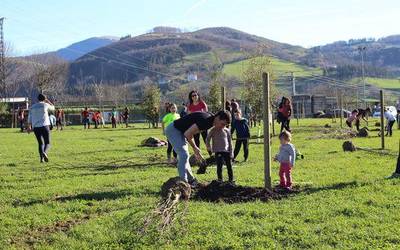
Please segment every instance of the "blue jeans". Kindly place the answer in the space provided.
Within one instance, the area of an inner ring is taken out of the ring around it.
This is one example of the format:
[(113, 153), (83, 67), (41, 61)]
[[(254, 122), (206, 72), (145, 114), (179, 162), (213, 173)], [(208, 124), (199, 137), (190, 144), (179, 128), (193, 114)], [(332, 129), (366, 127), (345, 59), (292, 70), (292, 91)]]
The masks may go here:
[(191, 182), (195, 179), (193, 175), (189, 161), (190, 154), (189, 153), (188, 143), (182, 132), (175, 128), (173, 123), (172, 123), (165, 128), (165, 133), (168, 139), (168, 140), (172, 145), (174, 149), (178, 156), (178, 171), (180, 178), (186, 182)]

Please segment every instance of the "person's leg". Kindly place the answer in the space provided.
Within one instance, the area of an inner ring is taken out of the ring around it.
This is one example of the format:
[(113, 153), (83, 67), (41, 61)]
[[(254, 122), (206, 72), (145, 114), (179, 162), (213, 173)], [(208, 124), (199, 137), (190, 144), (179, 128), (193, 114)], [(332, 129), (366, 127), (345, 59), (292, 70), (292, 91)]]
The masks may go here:
[(222, 155), (224, 155), (224, 159), (227, 169), (228, 174), (229, 182), (233, 182), (233, 172), (232, 167), (231, 156), (229, 152), (226, 152)]
[(290, 119), (287, 119), (286, 122), (286, 130), (289, 132), (291, 132), (290, 125)]
[(246, 161), (248, 160), (249, 152), (249, 139), (245, 139), (243, 140), (244, 156), (244, 160)]
[(279, 172), (280, 182), (280, 187), (285, 188), (286, 186), (286, 179), (284, 171), (284, 165), (282, 164), (281, 163)]
[(280, 132), (282, 133), (286, 126), (286, 119), (284, 118), (282, 118), (281, 125), (281, 131)]
[(350, 121), (346, 120), (346, 124), (347, 124), (349, 128), (352, 128), (352, 123)]
[(181, 179), (187, 182), (191, 182), (195, 180), (195, 179), (191, 171), (191, 169), (189, 161), (189, 153), (188, 144), (182, 132), (181, 132), (174, 127), (171, 123), (166, 129), (165, 133), (168, 139), (169, 140), (178, 156), (178, 172)]
[(44, 142), (43, 154), (45, 161), (48, 161), (48, 156), (47, 154), (50, 147), (50, 130), (48, 126), (44, 126), (46, 127), (43, 127), (43, 131), (42, 134)]
[(238, 155), (240, 151), (242, 142), (241, 141), (240, 139), (237, 139), (235, 143), (234, 152), (234, 158), (235, 160)]
[(203, 139), (204, 143), (206, 143), (206, 139), (208, 134), (208, 131), (206, 130), (204, 131), (203, 132), (202, 130), (201, 135)]
[(174, 149), (172, 150), (174, 159), (178, 158), (177, 157), (177, 154), (175, 150)]
[(169, 162), (171, 160), (172, 146), (170, 142), (169, 141), (168, 139), (167, 141), (167, 146), (168, 144), (167, 151), (167, 156)]
[(392, 136), (393, 126), (395, 122), (396, 121), (390, 121), (388, 125), (388, 132), (390, 136)]
[(285, 165), (284, 174), (285, 172), (286, 182), (286, 186), (287, 188), (291, 188), (292, 186), (292, 177), (291, 173), (292, 169), (288, 164), (286, 167)]
[(193, 136), (195, 144), (197, 147), (200, 147), (200, 134), (196, 134)]
[(38, 150), (41, 162), (43, 161), (43, 151), (44, 153), (43, 144), (44, 144), (43, 141), (42, 132), (41, 128), (34, 128), (34, 133), (38, 143)]
[(223, 161), (224, 161), (222, 153), (217, 152), (216, 155), (217, 172), (217, 177), (219, 181), (223, 181), (222, 170), (223, 165)]
[(360, 120), (358, 119), (357, 118), (355, 123), (357, 131), (361, 130), (360, 129)]

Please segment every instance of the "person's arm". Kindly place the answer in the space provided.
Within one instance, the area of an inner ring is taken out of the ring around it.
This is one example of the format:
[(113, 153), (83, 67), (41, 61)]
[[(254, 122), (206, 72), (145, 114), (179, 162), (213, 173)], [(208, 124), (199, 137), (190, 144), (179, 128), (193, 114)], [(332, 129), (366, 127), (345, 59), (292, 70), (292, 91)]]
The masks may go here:
[(214, 128), (210, 130), (207, 135), (206, 141), (206, 145), (207, 151), (211, 152), (212, 151), (211, 148), (211, 138), (213, 137), (214, 133)]
[(28, 115), (28, 126), (27, 131), (29, 134), (32, 130), (32, 117), (31, 110)]
[(201, 133), (197, 125), (195, 124), (193, 124), (189, 129), (185, 131), (184, 135), (187, 140), (189, 144), (193, 149), (195, 155), (198, 160), (204, 160), (204, 158), (202, 157), (200, 149), (197, 146), (194, 142), (193, 138), (195, 134)]
[(53, 111), (55, 110), (55, 107), (53, 103), (47, 99), (43, 101), (48, 104), (47, 106), (48, 110)]
[(291, 167), (294, 167), (296, 156), (296, 150), (294, 146), (291, 146), (290, 155), (290, 161)]
[(204, 112), (208, 112), (208, 108), (207, 104), (203, 101), (204, 109), (203, 107)]

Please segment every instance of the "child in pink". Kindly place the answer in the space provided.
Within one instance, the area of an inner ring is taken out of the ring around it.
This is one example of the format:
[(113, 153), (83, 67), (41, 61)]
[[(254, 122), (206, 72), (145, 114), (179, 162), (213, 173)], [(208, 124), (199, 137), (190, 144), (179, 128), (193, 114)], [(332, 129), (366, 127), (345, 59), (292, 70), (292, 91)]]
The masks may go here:
[(291, 189), (292, 185), (292, 180), (291, 171), (295, 164), (296, 152), (295, 146), (289, 142), (291, 142), (291, 136), (290, 132), (284, 131), (280, 134), (279, 138), (281, 144), (279, 153), (275, 156), (274, 160), (280, 162), (280, 169), (279, 173), (280, 179), (280, 187), (287, 189)]
[(352, 125), (353, 121), (359, 119), (357, 118), (358, 114), (358, 110), (356, 109), (357, 110), (353, 110), (350, 116), (347, 118), (346, 123), (351, 129), (352, 127)]

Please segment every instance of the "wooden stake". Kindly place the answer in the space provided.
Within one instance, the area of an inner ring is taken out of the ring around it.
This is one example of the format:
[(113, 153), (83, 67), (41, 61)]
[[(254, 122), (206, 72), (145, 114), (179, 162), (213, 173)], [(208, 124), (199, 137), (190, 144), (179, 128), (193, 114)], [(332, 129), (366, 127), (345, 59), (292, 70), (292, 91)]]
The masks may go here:
[(269, 77), (269, 73), (264, 73), (262, 74), (263, 82), (263, 112), (264, 134), (264, 176), (265, 188), (270, 190), (272, 189), (271, 176), (271, 148), (270, 139), (271, 141), (270, 132), (270, 115), (271, 111), (270, 102), (270, 94)]
[(380, 90), (380, 102), (381, 108), (380, 106), (381, 115), (380, 113), (381, 130), (381, 148), (384, 149), (385, 149), (385, 139), (384, 122), (384, 97), (383, 90)]

